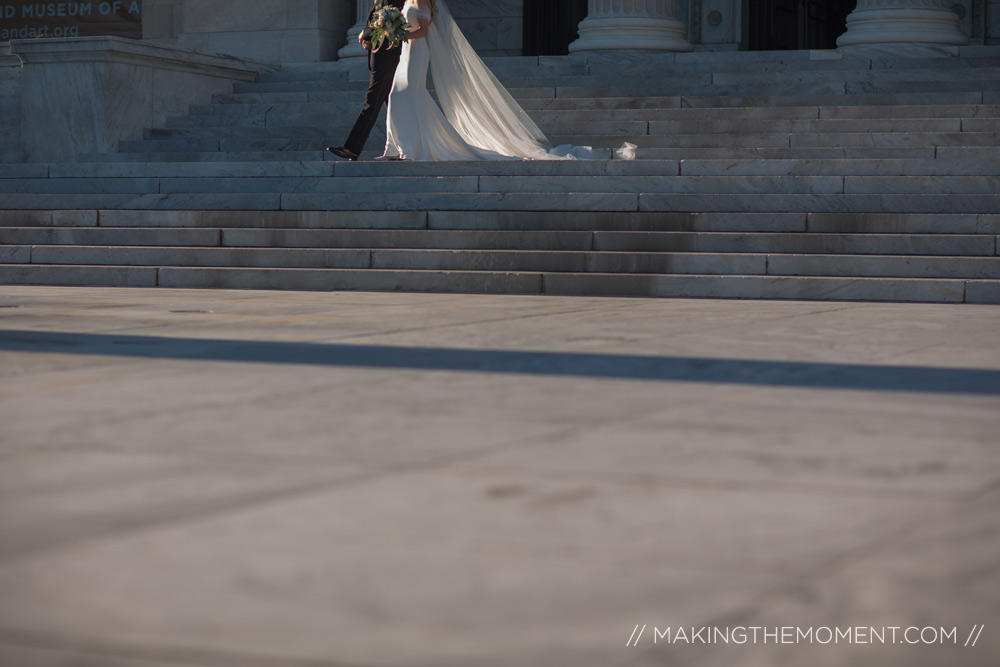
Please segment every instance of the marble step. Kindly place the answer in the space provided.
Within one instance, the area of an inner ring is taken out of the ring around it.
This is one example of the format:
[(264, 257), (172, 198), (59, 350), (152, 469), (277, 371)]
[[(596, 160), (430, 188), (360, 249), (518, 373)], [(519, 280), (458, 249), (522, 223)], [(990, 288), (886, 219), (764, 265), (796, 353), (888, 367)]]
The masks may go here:
[[(676, 119), (667, 113), (651, 111), (614, 114), (606, 111), (546, 112), (535, 111), (530, 114), (543, 132), (552, 133), (602, 134), (647, 132), (651, 134), (668, 133), (704, 133), (775, 132), (803, 133), (812, 132), (959, 132), (963, 131), (1000, 132), (1000, 118), (866, 118), (862, 119), (770, 118), (763, 119), (737, 118)], [(321, 128), (326, 135), (349, 133), (354, 121), (354, 116), (315, 114), (269, 114), (249, 116), (224, 116), (206, 115), (169, 118), (163, 128), (145, 130), (145, 138), (184, 136), (254, 136), (280, 134), (282, 127), (294, 132), (299, 128)]]
[[(958, 68), (851, 70), (773, 71), (746, 70), (733, 72), (676, 72), (648, 66), (638, 71), (628, 70), (629, 85), (645, 79), (659, 87), (737, 86), (747, 88), (774, 85), (785, 87), (792, 85), (841, 84), (879, 85), (898, 82), (925, 84), (932, 82), (943, 82), (949, 86), (963, 81), (979, 83), (997, 80), (1000, 76), (1000, 68)], [(560, 74), (540, 68), (530, 76), (497, 77), (507, 89), (529, 88), (597, 88), (622, 86), (622, 71), (606, 68), (597, 73), (585, 74), (578, 73)], [(352, 81), (344, 79), (316, 78), (303, 81), (277, 81), (261, 76), (256, 82), (234, 84), (233, 93), (254, 92), (297, 92), (303, 89), (332, 91), (365, 89), (367, 81)]]
[[(616, 83), (602, 86), (584, 84), (578, 80), (568, 79), (561, 85), (508, 86), (508, 90), (515, 99), (546, 98), (586, 99), (599, 98), (702, 97), (755, 97), (768, 96), (793, 97), (814, 96), (831, 97), (858, 94), (888, 94), (939, 95), (945, 92), (984, 95), (983, 91), (992, 91), (996, 88), (994, 80), (966, 80), (839, 82), (768, 83), (719, 85), (710, 83), (672, 83), (658, 79), (654, 84), (638, 85), (631, 79), (618, 79)], [(305, 91), (293, 84), (235, 84), (232, 96), (212, 98), (218, 101), (259, 102), (271, 101), (292, 102), (331, 102), (343, 104), (351, 100), (362, 101), (365, 85), (343, 81), (339, 83), (316, 84)], [(979, 97), (974, 103), (995, 103), (984, 97)]]
[(964, 213), (987, 214), (1000, 213), (1000, 194), (861, 194), (659, 193), (611, 193), (529, 192), (507, 193), (408, 193), (382, 192), (369, 194), (305, 192), (265, 193), (255, 192), (232, 194), (221, 193), (201, 194), (8, 194), (4, 196), (4, 208), (9, 210), (68, 209), (168, 210), (297, 211), (353, 210), (444, 211), (695, 211), (798, 212), (836, 213), (841, 212), (874, 213)]
[(363, 102), (363, 96), (356, 99), (345, 99), (342, 103), (335, 106), (330, 103), (302, 102), (253, 103), (235, 102), (215, 102), (208, 104), (191, 105), (187, 115), (182, 118), (204, 116), (222, 116), (228, 119), (234, 119), (243, 116), (282, 114), (301, 115), (305, 114), (334, 115), (345, 113), (355, 117), (360, 112)]
[(893, 69), (829, 70), (799, 71), (759, 71), (717, 72), (712, 74), (711, 83), (715, 85), (743, 85), (805, 83), (819, 81), (854, 83), (913, 82), (922, 83), (928, 82), (985, 81), (995, 81), (1000, 78), (1000, 68), (992, 67), (951, 68), (947, 67)]
[[(740, 107), (702, 108), (678, 108), (675, 104), (671, 107), (565, 109), (532, 109), (532, 118), (554, 121), (584, 121), (594, 118), (604, 120), (762, 120), (783, 119), (806, 120), (862, 118), (1000, 118), (1000, 105), (948, 105), (834, 106)], [(218, 104), (191, 105), (188, 116), (174, 117), (167, 120), (196, 119), (200, 122), (213, 122), (203, 116), (217, 116), (216, 121), (235, 122), (246, 116), (259, 123), (256, 117), (267, 119), (273, 116), (322, 116), (337, 118), (340, 113), (346, 113), (353, 119), (361, 109), (358, 100), (343, 105), (343, 110), (331, 109), (328, 103)]]
[[(939, 155), (944, 158), (943, 151), (949, 151), (947, 159), (961, 159), (957, 154), (966, 151), (984, 151), (995, 154), (996, 147), (937, 147), (933, 146), (887, 147), (867, 147), (863, 146), (843, 147), (773, 147), (763, 148), (721, 146), (704, 148), (682, 147), (663, 147), (657, 148), (643, 147), (637, 151), (637, 157), (643, 160), (723, 159), (786, 160), (828, 160), (851, 159), (863, 160), (870, 159), (903, 160), (933, 160)], [(990, 160), (988, 155), (984, 156), (980, 155), (984, 159)]]
[(804, 275), (808, 276), (1000, 279), (1000, 257), (951, 257), (761, 253), (577, 251), (537, 250), (306, 248), (236, 248), (49, 245), (45, 246), (5, 246), (0, 256), (0, 264), (32, 264), (218, 267), (380, 269), (471, 271), (518, 271), (683, 274)]
[(339, 178), (304, 176), (290, 177), (164, 177), (0, 178), (0, 194), (164, 194), (291, 194), (295, 193), (376, 195), (387, 192), (397, 194), (500, 194), (505, 196), (523, 193), (569, 193), (590, 194), (633, 193), (722, 194), (826, 194), (895, 195), (899, 194), (958, 195), (974, 194), (988, 195), (1000, 192), (1000, 175), (979, 176), (777, 175), (684, 175), (602, 175), (598, 176), (548, 175), (543, 178), (533, 175), (402, 176), (359, 178)]
[[(674, 94), (657, 96), (647, 91), (637, 95), (589, 97), (556, 98), (552, 89), (543, 91), (531, 90), (514, 98), (526, 109), (546, 108), (550, 109), (629, 108), (736, 107), (827, 106), (974, 105), (1000, 105), (1000, 92), (977, 91), (957, 93), (929, 92), (910, 93), (846, 94), (842, 91), (825, 94), (808, 94), (796, 93), (768, 95), (755, 90), (755, 94), (693, 94), (689, 91)], [(300, 92), (268, 93), (216, 94), (211, 97), (213, 104), (307, 104), (336, 105), (337, 110), (360, 109), (364, 94), (347, 95), (343, 92), (301, 91)]]
[[(232, 90), (233, 94), (250, 93), (297, 93), (306, 90), (310, 92), (340, 92), (363, 93), (367, 86), (367, 81), (315, 81), (306, 83), (294, 82), (257, 82), (235, 83)], [(527, 89), (548, 89), (566, 86), (577, 88), (595, 89), (603, 87), (614, 87), (622, 85), (622, 76), (611, 76), (603, 77), (557, 77), (519, 78), (500, 80), (508, 90)], [(712, 85), (711, 74), (679, 75), (656, 78), (656, 88), (691, 87), (702, 87)], [(628, 85), (635, 86), (635, 79), (630, 79)]]
[[(146, 129), (143, 133), (143, 140), (191, 140), (214, 141), (293, 139), (297, 140), (312, 139), (329, 141), (329, 137), (343, 137), (349, 133), (353, 123), (344, 124), (344, 119), (330, 119), (335, 122), (326, 123), (316, 119), (306, 118), (308, 125), (285, 125), (279, 122), (266, 126), (243, 126), (224, 124), (205, 127), (171, 127)], [(649, 121), (616, 121), (602, 122), (597, 120), (589, 122), (559, 123), (542, 123), (538, 125), (545, 134), (576, 134), (581, 136), (623, 134), (649, 134)], [(960, 131), (960, 121), (938, 120), (943, 131)], [(900, 131), (890, 125), (881, 131), (889, 132)], [(901, 122), (912, 124), (912, 120)]]
[[(564, 56), (487, 56), (483, 60), (491, 66), (495, 65), (560, 64), (565, 62), (584, 63), (592, 65), (610, 64), (616, 66), (632, 66), (644, 64), (679, 64), (716, 63), (723, 67), (738, 63), (750, 63), (771, 64), (781, 62), (809, 62), (846, 59), (851, 60), (869, 60), (877, 66), (905, 66), (906, 59), (923, 60), (942, 63), (942, 66), (961, 66), (960, 60), (967, 58), (991, 58), (1000, 57), (1000, 49), (995, 45), (972, 45), (959, 48), (918, 47), (908, 47), (904, 45), (888, 51), (883, 47), (851, 47), (834, 51), (825, 50), (723, 51), (663, 52), (624, 52), (604, 51)], [(342, 65), (327, 63), (321, 66), (337, 69)], [(900, 48), (906, 50), (901, 56)], [(316, 64), (307, 64), (311, 68)]]
[(977, 176), (996, 177), (1000, 172), (996, 159), (982, 158), (921, 160), (891, 159), (748, 159), (743, 160), (723, 159), (683, 159), (679, 161), (680, 175), (741, 175), (804, 176), (839, 175), (852, 178), (868, 176), (892, 177), (907, 176)]
[(855, 194), (833, 195), (783, 194), (749, 194), (737, 195), (715, 194), (656, 194), (650, 193), (639, 196), (639, 211), (705, 211), (785, 212), (808, 211), (819, 213), (837, 213), (846, 212), (869, 213), (964, 213), (987, 214), (1000, 213), (1000, 195), (992, 194), (945, 195), (937, 194), (883, 194), (869, 195)]
[[(561, 85), (508, 86), (508, 90), (515, 99), (540, 98), (565, 98), (569, 99), (615, 97), (622, 98), (689, 96), (715, 97), (724, 96), (836, 96), (854, 94), (939, 94), (943, 92), (981, 94), (995, 89), (995, 80), (873, 81), (849, 82), (754, 83), (720, 85), (709, 83), (673, 83), (659, 79), (654, 84), (638, 85), (631, 79), (619, 79), (616, 83), (602, 86), (585, 84), (577, 80), (568, 79)], [(359, 99), (363, 97), (364, 85), (347, 82), (339, 82), (312, 85), (306, 92), (294, 84), (235, 84), (233, 93), (259, 95), (291, 95), (299, 97), (272, 97), (270, 101), (304, 102), (340, 101), (346, 99)]]
[(316, 229), (93, 227), (68, 228), (20, 227), (0, 227), (0, 240), (5, 246), (26, 247), (47, 245), (70, 246), (130, 246), (382, 249), (464, 249), (573, 251), (717, 253), (762, 253), (948, 256), (997, 257), (997, 236), (992, 234), (860, 234), (765, 232), (572, 231)]
[[(730, 133), (786, 132), (794, 134), (813, 133), (869, 133), (982, 132), (995, 133), (1000, 131), (1000, 118), (979, 118), (973, 119), (957, 118), (921, 118), (839, 119), (799, 120), (795, 119), (741, 120), (649, 120), (649, 134)], [(566, 133), (577, 131), (574, 123), (548, 123), (543, 121), (540, 125), (552, 131), (562, 126), (568, 126)], [(601, 133), (602, 123), (596, 123), (595, 133)], [(623, 123), (630, 121), (617, 121)]]
[[(750, 59), (725, 62), (684, 62), (634, 63), (628, 66), (629, 75), (635, 77), (653, 77), (673, 74), (757, 72), (761, 71), (786, 73), (840, 71), (921, 70), (995, 68), (1000, 67), (1000, 57), (984, 56), (955, 59), (929, 58), (899, 58), (891, 59), (851, 58), (808, 60), (781, 59), (764, 63)], [(603, 76), (620, 74), (623, 68), (620, 64), (574, 61), (569, 59), (551, 60), (544, 63), (528, 60), (519, 61), (486, 59), (488, 67), (497, 77), (505, 78), (537, 76), (540, 72), (550, 76)], [(262, 73), (257, 80), (261, 82), (302, 82), (347, 80), (360, 77), (367, 78), (367, 68), (363, 66), (355, 67), (342, 63), (340, 67), (331, 68), (327, 62), (313, 65), (298, 66), (274, 72)]]
[(621, 160), (457, 161), (427, 162), (404, 161), (396, 162), (331, 160), (324, 161), (280, 162), (261, 161), (255, 162), (240, 161), (195, 163), (185, 162), (109, 162), (0, 165), (0, 178), (215, 178), (274, 178), (343, 176), (350, 177), (494, 176), (498, 175), (525, 176), (675, 176), (681, 172), (678, 161)]
[(258, 178), (342, 177), (473, 176), (613, 176), (869, 176), (1000, 176), (1000, 168), (992, 156), (974, 156), (947, 159), (703, 159), (689, 158), (665, 160), (610, 160), (446, 162), (430, 163), (404, 161), (390, 164), (373, 161), (326, 161), (108, 162), (0, 165), (0, 179), (155, 178)]
[[(127, 140), (119, 142), (118, 153), (208, 153), (217, 152), (233, 154), (242, 153), (247, 154), (289, 151), (299, 154), (304, 153), (321, 154), (326, 146), (338, 144), (344, 140), (340, 133), (303, 139), (284, 138), (240, 139), (157, 139)], [(378, 155), (385, 143), (385, 136), (376, 129), (369, 138), (367, 148), (371, 155)]]
[[(0, 210), (0, 227), (85, 228), (178, 227), (187, 228), (362, 229), (459, 230), (492, 231), (608, 231), (761, 232), (813, 232), (843, 234), (971, 234), (1000, 235), (1000, 215), (972, 214), (787, 213), (704, 212), (626, 212), (408, 211), (329, 210), (325, 211), (225, 211), (199, 210), (175, 211), (107, 210)], [(590, 242), (583, 237), (581, 248), (590, 248)]]
[[(689, 62), (633, 63), (628, 66), (628, 74), (633, 77), (653, 77), (699, 73), (781, 72), (786, 74), (837, 71), (854, 71), (861, 72), (880, 71), (1000, 68), (1000, 57), (985, 56), (956, 59), (928, 58), (862, 59), (778, 60), (766, 62), (747, 60), (723, 62)], [(621, 73), (623, 65), (597, 62), (588, 63), (566, 59), (549, 61), (545, 63), (501, 61), (487, 59), (488, 68), (499, 78), (531, 77), (541, 74), (549, 76), (613, 76)], [(260, 75), (258, 82), (303, 82), (345, 80), (362, 77), (367, 79), (367, 69), (363, 67), (342, 67), (334, 70), (329, 67), (305, 66)]]
[(736, 107), (701, 108), (583, 109), (533, 109), (530, 113), (534, 120), (545, 122), (563, 122), (586, 121), (592, 118), (607, 121), (635, 120), (681, 122), (814, 122), (889, 122), (898, 123), (949, 120), (1000, 120), (1000, 105), (915, 105), (910, 106), (871, 106), (867, 107), (845, 106)]
[[(871, 154), (877, 157), (847, 159), (836, 157), (834, 152), (847, 149), (806, 149), (831, 152), (819, 154), (816, 158), (779, 158), (783, 154), (791, 153), (798, 149), (784, 149), (768, 158), (749, 158), (723, 159), (682, 157), (666, 160), (585, 160), (567, 161), (425, 162), (411, 161), (391, 162), (361, 161), (356, 162), (338, 161), (332, 164), (336, 177), (447, 176), (520, 176), (524, 177), (597, 176), (614, 178), (648, 176), (808, 176), (971, 176), (1000, 177), (1000, 168), (987, 147), (983, 152), (965, 156), (958, 149), (949, 157), (931, 157), (903, 159), (889, 159), (887, 151), (877, 150)], [(754, 155), (766, 149), (751, 149), (749, 154)], [(642, 190), (643, 179), (638, 186)]]
[[(528, 95), (517, 98), (522, 107), (530, 111), (536, 109), (561, 109), (702, 108), (711, 109), (733, 107), (838, 106), (866, 108), (877, 107), (941, 105), (1000, 105), (1000, 92), (974, 91), (958, 93), (924, 92), (920, 93), (846, 94), (841, 93), (820, 95), (809, 94), (764, 95), (760, 94), (744, 95), (704, 95), (684, 94), (665, 96), (644, 95), (634, 96), (609, 96), (585, 98), (556, 98), (551, 95), (533, 97)], [(309, 98), (308, 102), (323, 101)]]
[[(995, 152), (995, 147), (893, 147), (889, 148), (871, 147), (775, 147), (765, 148), (728, 146), (708, 148), (683, 147), (667, 148), (643, 148), (639, 153), (642, 162), (658, 160), (699, 159), (902, 159), (933, 160), (936, 155), (949, 159), (962, 159), (965, 154), (974, 154), (979, 159), (989, 159)], [(205, 152), (132, 151), (118, 153), (82, 155), (81, 161), (91, 163), (191, 162), (242, 162), (324, 161), (344, 163), (319, 148), (314, 150), (304, 151), (220, 151), (216, 150)], [(379, 141), (372, 139), (363, 151), (360, 163), (366, 164), (383, 151)], [(159, 148), (156, 143), (151, 148)]]
[[(1000, 134), (992, 132), (903, 132), (841, 133), (837, 132), (819, 133), (761, 133), (633, 134), (590, 135), (553, 133), (546, 135), (553, 145), (565, 144), (582, 145), (610, 149), (617, 148), (624, 142), (634, 143), (639, 149), (637, 157), (648, 158), (645, 149), (684, 147), (689, 148), (778, 148), (827, 147), (834, 148), (857, 147), (893, 148), (963, 146), (1000, 146)], [(297, 145), (297, 140), (288, 140), (290, 144)]]
[[(822, 133), (736, 133), (650, 134), (641, 133), (586, 134), (547, 133), (548, 138), (553, 145), (567, 144), (589, 146), (600, 149), (599, 156), (610, 159), (612, 150), (627, 142), (635, 143), (640, 150), (678, 147), (701, 148), (867, 147), (890, 148), (959, 146), (998, 146), (1000, 138), (996, 132), (936, 132)], [(271, 132), (262, 127), (259, 138), (212, 138), (213, 131), (204, 130), (199, 138), (196, 130), (187, 130), (184, 137), (163, 137), (155, 139), (127, 140), (119, 142), (119, 153), (151, 153), (223, 152), (240, 153), (275, 151), (314, 151), (342, 140), (343, 133), (325, 133), (319, 129), (275, 128)], [(384, 144), (384, 136), (374, 132), (369, 139), (369, 148), (380, 147)]]
[[(724, 90), (823, 90), (828, 89), (846, 92), (877, 92), (883, 89), (889, 92), (897, 89), (901, 92), (932, 91), (943, 85), (945, 90), (993, 90), (992, 83), (1000, 77), (1000, 70), (993, 68), (978, 69), (932, 70), (825, 71), (821, 72), (752, 72), (653, 75), (648, 77), (629, 75), (625, 81), (620, 73), (601, 76), (571, 77), (542, 76), (500, 79), (509, 90), (530, 89), (589, 89), (598, 90), (635, 87), (638, 82), (647, 80), (653, 90), (694, 90), (716, 88)], [(291, 85), (273, 84), (261, 84), (260, 92), (280, 92), (292, 90)], [(342, 90), (337, 85), (319, 82), (306, 84), (318, 90)], [(242, 88), (233, 92), (257, 92), (250, 88)]]
[[(361, 76), (367, 80), (367, 68), (331, 70), (327, 68), (311, 67), (297, 67), (293, 69), (262, 73), (256, 79), (256, 83), (302, 83), (309, 84), (317, 82), (346, 81)], [(536, 75), (540, 72), (556, 77), (571, 77), (588, 76), (593, 68), (585, 64), (566, 63), (543, 66), (535, 65), (487, 65), (496, 76), (515, 77)], [(670, 71), (663, 67), (654, 65), (645, 65), (646, 71), (658, 73)]]
[(700, 85), (665, 85), (661, 82), (647, 86), (623, 83), (615, 86), (575, 86), (510, 88), (509, 92), (517, 99), (536, 97), (575, 98), (696, 96), (707, 97), (729, 96), (734, 97), (759, 96), (771, 96), (800, 97), (804, 95), (826, 96), (860, 94), (897, 94), (904, 93), (917, 94), (926, 93), (939, 94), (943, 92), (981, 94), (995, 89), (996, 82), (992, 80), (943, 80), (920, 82), (899, 81), (873, 82), (836, 82), (770, 83), (727, 85), (704, 84)]
[[(88, 153), (80, 156), (81, 162), (88, 163), (177, 163), (242, 162), (268, 163), (285, 162), (321, 162), (334, 159), (320, 147), (313, 147), (313, 150), (301, 151), (232, 151), (224, 152), (216, 150), (204, 152), (143, 152), (133, 151), (114, 153)], [(369, 160), (381, 152), (381, 146), (376, 150), (367, 149), (362, 156)]]
[[(658, 71), (730, 73), (753, 72), (772, 72), (789, 73), (810, 71), (817, 72), (851, 70), (864, 72), (886, 70), (944, 70), (991, 68), (1000, 68), (1000, 57), (995, 54), (978, 57), (969, 56), (960, 58), (850, 58), (806, 60), (785, 59), (763, 62), (741, 57), (749, 52), (741, 52), (739, 60), (708, 62), (682, 62), (636, 65), (639, 71), (653, 75)], [(588, 66), (592, 74), (621, 72), (621, 65), (593, 63)], [(506, 71), (498, 67), (490, 67), (495, 71)]]
[(822, 133), (778, 133), (725, 133), (630, 135), (626, 134), (604, 135), (572, 135), (551, 133), (548, 137), (553, 144), (589, 145), (598, 148), (614, 148), (625, 142), (635, 143), (639, 149), (680, 147), (701, 148), (783, 148), (826, 147), (831, 148), (864, 147), (890, 148), (963, 146), (970, 147), (991, 147), (1000, 145), (1000, 134), (993, 132), (893, 132), (847, 133), (832, 132)]
[[(489, 271), (602, 272), (764, 274), (767, 268), (767, 255), (744, 253), (625, 253), (588, 251), (488, 250), (471, 249), (450, 250), (428, 249), (253, 248), (55, 246), (5, 246), (0, 263), (85, 265), (222, 267), (380, 269), (467, 271)], [(983, 261), (976, 258), (950, 258), (956, 260)], [(970, 271), (980, 266), (966, 262)]]
[[(96, 178), (279, 178), (306, 177), (328, 177), (334, 174), (335, 162), (323, 160), (321, 155), (311, 155), (312, 160), (288, 161), (269, 160), (245, 161), (151, 161), (126, 162), (114, 161), (63, 163), (24, 165), (33, 167), (41, 176), (25, 174), (21, 177), (45, 177), (55, 179)], [(17, 169), (4, 169), (5, 165), (0, 165), (0, 178), (17, 178)]]
[(158, 286), (180, 288), (322, 290), (413, 291), (666, 297), (776, 299), (975, 303), (995, 303), (1000, 301), (1000, 283), (989, 280), (891, 278), (837, 278), (825, 277), (670, 274), (614, 274), (586, 273), (409, 271), (364, 269), (278, 269), (37, 265), (0, 264), (0, 282), (7, 284), (35, 284), (141, 286)]

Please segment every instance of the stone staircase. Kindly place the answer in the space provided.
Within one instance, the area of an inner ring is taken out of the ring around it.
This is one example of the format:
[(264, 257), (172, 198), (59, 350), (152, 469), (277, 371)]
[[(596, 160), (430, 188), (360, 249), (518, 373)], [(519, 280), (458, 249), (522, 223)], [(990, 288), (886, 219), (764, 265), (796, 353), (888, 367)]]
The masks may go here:
[[(337, 62), (271, 73), (202, 105), (106, 155), (88, 155), (73, 163), (0, 165), (0, 282), (287, 289), (421, 290), (475, 292), (1000, 303), (1000, 47), (969, 47), (960, 57), (888, 57), (876, 51), (635, 55), (627, 65), (621, 55), (493, 59), (490, 66), (554, 142), (594, 145), (607, 159), (563, 162), (389, 163), (327, 161), (321, 148), (346, 137), (363, 95), (367, 72)], [(636, 144), (638, 160), (614, 159), (614, 149), (626, 141)], [(365, 158), (376, 154), (385, 136), (375, 133)]]

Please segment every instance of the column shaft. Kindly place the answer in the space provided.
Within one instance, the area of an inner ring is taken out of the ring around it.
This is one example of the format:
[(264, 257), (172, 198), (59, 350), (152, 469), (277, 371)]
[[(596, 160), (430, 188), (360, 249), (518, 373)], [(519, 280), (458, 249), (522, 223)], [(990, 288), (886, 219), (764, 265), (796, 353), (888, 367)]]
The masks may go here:
[(353, 57), (362, 57), (367, 56), (367, 51), (361, 47), (358, 41), (358, 36), (365, 27), (368, 15), (372, 5), (372, 0), (356, 0), (357, 12), (357, 22), (347, 30), (347, 44), (338, 51), (338, 56), (340, 59)]

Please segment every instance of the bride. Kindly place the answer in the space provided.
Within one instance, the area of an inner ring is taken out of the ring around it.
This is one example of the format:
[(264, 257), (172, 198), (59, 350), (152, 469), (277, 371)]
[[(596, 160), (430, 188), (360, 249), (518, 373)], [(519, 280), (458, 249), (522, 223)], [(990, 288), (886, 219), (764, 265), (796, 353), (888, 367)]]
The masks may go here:
[[(382, 159), (439, 160), (567, 159), (597, 157), (589, 147), (561, 146), (553, 149), (542, 132), (487, 68), (462, 34), (443, 0), (407, 0), (402, 15), (410, 25), (409, 40), (404, 42), (388, 103), (386, 151)], [(432, 72), (440, 109), (428, 92), (426, 83), (429, 66)]]

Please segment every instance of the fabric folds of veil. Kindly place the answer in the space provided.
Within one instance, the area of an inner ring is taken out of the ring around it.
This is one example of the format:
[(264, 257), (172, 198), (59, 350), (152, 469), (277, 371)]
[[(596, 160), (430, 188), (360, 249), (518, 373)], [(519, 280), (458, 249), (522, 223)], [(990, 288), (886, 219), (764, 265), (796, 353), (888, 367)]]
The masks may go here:
[(591, 147), (567, 146), (552, 147), (543, 133), (491, 72), (465, 38), (443, 0), (436, 0), (434, 15), (426, 39), (430, 57), (430, 70), (441, 109), (460, 136), (471, 146), (503, 155), (534, 159), (552, 159), (597, 158)]

